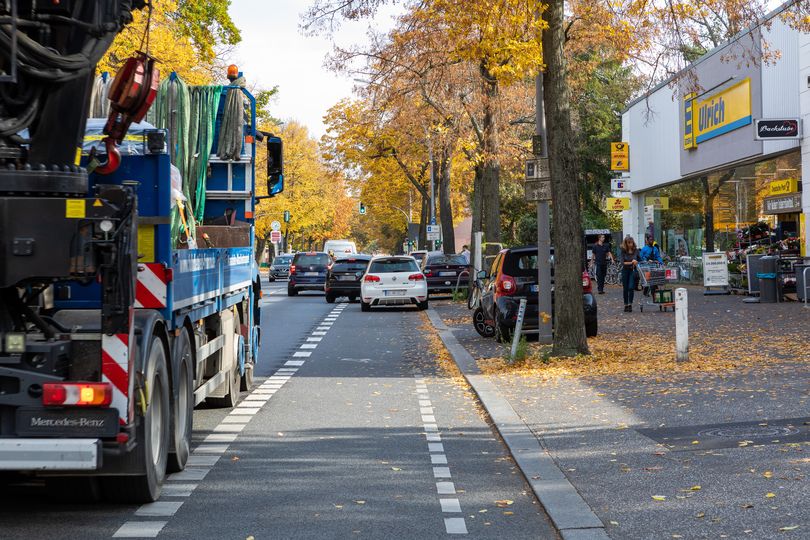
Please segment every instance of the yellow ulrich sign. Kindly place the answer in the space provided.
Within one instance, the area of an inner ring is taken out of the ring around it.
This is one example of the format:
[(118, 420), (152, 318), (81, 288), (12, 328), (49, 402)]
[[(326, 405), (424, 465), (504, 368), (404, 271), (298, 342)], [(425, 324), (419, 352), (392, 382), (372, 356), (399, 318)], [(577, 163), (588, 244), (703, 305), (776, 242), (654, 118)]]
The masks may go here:
[(653, 206), (657, 210), (669, 210), (669, 197), (645, 197), (645, 205), (649, 206)]
[(629, 144), (625, 142), (613, 142), (611, 145), (611, 171), (629, 171)]
[(684, 104), (684, 149), (694, 148), (699, 144), (706, 141), (752, 123), (750, 78), (746, 79), (701, 99), (694, 99), (692, 94), (686, 96)]
[(630, 209), (630, 198), (626, 197), (621, 197), (617, 198), (606, 198), (606, 211), (622, 211)]
[(769, 196), (788, 194), (798, 191), (798, 183), (796, 179), (790, 178), (791, 179), (776, 180), (769, 183)]

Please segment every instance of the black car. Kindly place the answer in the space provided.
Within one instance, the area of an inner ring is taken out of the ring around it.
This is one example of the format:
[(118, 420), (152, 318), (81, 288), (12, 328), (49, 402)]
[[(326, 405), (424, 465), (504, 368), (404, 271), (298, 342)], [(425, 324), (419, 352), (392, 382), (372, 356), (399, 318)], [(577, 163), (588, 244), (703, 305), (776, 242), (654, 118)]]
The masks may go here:
[(269, 281), (273, 282), (277, 279), (285, 279), (289, 278), (290, 266), (294, 256), (292, 255), (279, 255), (274, 258), (269, 269)]
[(290, 274), (288, 286), (288, 296), (296, 296), (300, 290), (312, 290), (323, 291), (329, 264), (331, 263), (331, 258), (326, 252), (300, 252), (295, 255), (290, 267)]
[(421, 269), (427, 280), (428, 290), (430, 294), (442, 292), (451, 292), (455, 290), (457, 283), (459, 288), (467, 288), (469, 284), (469, 264), (464, 256), (459, 254), (445, 254), (441, 252), (430, 252), (422, 259)]
[[(507, 341), (514, 331), (521, 297), (528, 299), (522, 328), (527, 333), (536, 333), (539, 328), (538, 305), (537, 247), (532, 246), (502, 250), (495, 259), (485, 279), (485, 286), (479, 306), (473, 314), (473, 320), (476, 330), (485, 337), (495, 336), (499, 341)], [(585, 318), (585, 330), (588, 337), (596, 336), (598, 331), (596, 300), (592, 292), (592, 284), (587, 272), (583, 272), (583, 306)]]
[(360, 289), (363, 276), (372, 257), (368, 255), (357, 254), (359, 255), (341, 256), (337, 257), (327, 272), (325, 287), (326, 299), (327, 303), (333, 303), (337, 297), (345, 296), (349, 298), (350, 302), (354, 302), (360, 295)]

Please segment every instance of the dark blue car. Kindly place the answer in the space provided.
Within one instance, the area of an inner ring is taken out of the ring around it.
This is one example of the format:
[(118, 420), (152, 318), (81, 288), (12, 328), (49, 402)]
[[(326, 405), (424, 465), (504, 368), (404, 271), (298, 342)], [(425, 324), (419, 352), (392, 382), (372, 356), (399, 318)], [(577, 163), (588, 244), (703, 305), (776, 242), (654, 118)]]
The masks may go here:
[(300, 290), (314, 290), (323, 292), (329, 265), (331, 262), (331, 258), (326, 252), (300, 252), (295, 255), (290, 266), (290, 270), (288, 288), (288, 296), (296, 296)]

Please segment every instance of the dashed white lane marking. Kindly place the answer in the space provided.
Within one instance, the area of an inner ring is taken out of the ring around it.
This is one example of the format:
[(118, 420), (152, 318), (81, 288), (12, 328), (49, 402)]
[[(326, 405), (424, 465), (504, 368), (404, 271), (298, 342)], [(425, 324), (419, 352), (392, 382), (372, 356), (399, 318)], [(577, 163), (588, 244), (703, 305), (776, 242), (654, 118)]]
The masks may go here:
[[(433, 474), (436, 481), (436, 491), (439, 496), (440, 507), (443, 514), (461, 513), (462, 511), (454, 483), (450, 480), (452, 476), (443, 444), (425, 380), (421, 373), (417, 370), (414, 375), (415, 385), (415, 392), (418, 398), (420, 409), (420, 413), (431, 462)], [(468, 534), (464, 517), (444, 518), (446, 534)]]
[[(185, 470), (167, 476), (160, 500), (140, 506), (134, 513), (135, 518), (171, 517), (180, 509), (186, 498), (190, 497), (199, 484), (251, 420), (277, 391), (305, 364), (305, 360), (288, 360), (285, 364), (258, 386), (229, 413), (195, 449), (189, 459)], [(126, 522), (113, 534), (113, 538), (152, 538), (157, 537), (168, 522), (164, 520), (153, 520), (133, 519)], [(332, 311), (317, 328), (317, 332), (312, 332), (312, 337), (307, 337), (307, 343), (301, 345), (300, 349), (314, 349), (327, 333), (339, 314), (345, 309), (346, 305), (342, 304)], [(311, 351), (297, 351), (291, 355), (295, 358), (307, 358), (311, 356)], [(162, 500), (168, 498), (174, 500)]]

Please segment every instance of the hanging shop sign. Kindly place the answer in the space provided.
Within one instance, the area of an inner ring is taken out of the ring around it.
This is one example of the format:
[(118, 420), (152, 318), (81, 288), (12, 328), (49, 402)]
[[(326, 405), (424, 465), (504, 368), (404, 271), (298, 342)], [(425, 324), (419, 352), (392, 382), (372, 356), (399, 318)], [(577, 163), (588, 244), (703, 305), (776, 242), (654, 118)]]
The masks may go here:
[(655, 210), (669, 210), (669, 197), (645, 197), (645, 206), (648, 205), (653, 206)]
[(788, 179), (776, 180), (770, 182), (769, 187), (769, 196), (790, 194), (798, 191), (798, 181), (792, 177)]
[(801, 136), (800, 124), (800, 119), (796, 118), (790, 118), (788, 119), (758, 119), (755, 123), (755, 128), (756, 138), (760, 140), (799, 139)]
[(619, 197), (617, 198), (606, 198), (606, 211), (622, 211), (630, 209), (630, 197)]
[(684, 147), (688, 149), (695, 148), (699, 144), (752, 123), (751, 102), (751, 89), (750, 78), (745, 79), (699, 100), (692, 94), (686, 96), (684, 106)]
[(801, 193), (794, 193), (792, 194), (763, 198), (763, 214), (775, 214), (799, 212), (801, 211)]
[(626, 142), (611, 142), (611, 171), (629, 171), (629, 144)]
[(611, 191), (620, 192), (629, 191), (629, 187), (628, 187), (626, 179), (622, 178), (611, 178)]
[(729, 284), (728, 259), (725, 253), (703, 253), (703, 281), (704, 287), (727, 287)]

